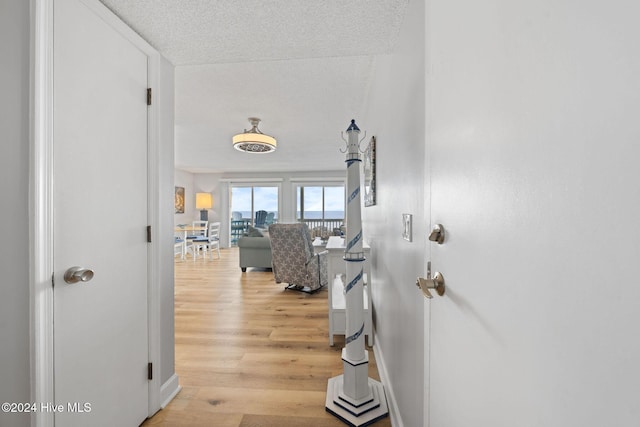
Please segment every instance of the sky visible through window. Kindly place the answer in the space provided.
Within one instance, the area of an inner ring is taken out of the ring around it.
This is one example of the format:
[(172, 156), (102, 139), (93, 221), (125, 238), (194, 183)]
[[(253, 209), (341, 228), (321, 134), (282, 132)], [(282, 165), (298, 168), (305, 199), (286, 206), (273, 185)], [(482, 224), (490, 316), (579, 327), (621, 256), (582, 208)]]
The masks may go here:
[(268, 212), (274, 212), (278, 218), (278, 187), (232, 187), (232, 211), (237, 211), (242, 213), (244, 218), (252, 218), (252, 188), (253, 190), (253, 211), (264, 210)]
[[(323, 197), (322, 195), (324, 187), (324, 219), (340, 219), (344, 218), (344, 186), (304, 186), (304, 219), (315, 219), (322, 218), (323, 206)], [(297, 200), (298, 211), (296, 214), (297, 218), (301, 217), (300, 207), (301, 187), (299, 187), (297, 192), (298, 202)]]

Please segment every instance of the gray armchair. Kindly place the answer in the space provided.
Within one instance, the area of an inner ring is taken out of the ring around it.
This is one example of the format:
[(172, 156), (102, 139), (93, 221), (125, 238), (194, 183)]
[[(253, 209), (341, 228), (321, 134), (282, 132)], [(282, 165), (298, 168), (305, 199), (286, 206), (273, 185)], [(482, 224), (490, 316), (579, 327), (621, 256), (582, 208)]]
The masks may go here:
[(298, 223), (294, 224), (273, 224), (269, 226), (269, 233), (271, 241), (273, 271), (276, 283), (289, 283), (285, 288), (311, 293), (315, 292), (328, 284), (327, 251), (315, 254), (309, 230), (306, 224)]

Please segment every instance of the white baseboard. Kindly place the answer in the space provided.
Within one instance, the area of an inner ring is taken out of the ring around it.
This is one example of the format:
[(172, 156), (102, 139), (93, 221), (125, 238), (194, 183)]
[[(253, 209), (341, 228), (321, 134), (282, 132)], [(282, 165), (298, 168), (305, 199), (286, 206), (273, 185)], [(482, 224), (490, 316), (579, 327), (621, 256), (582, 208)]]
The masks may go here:
[(374, 330), (374, 336), (375, 338), (373, 350), (375, 355), (376, 363), (378, 371), (381, 381), (384, 386), (387, 403), (392, 426), (397, 427), (404, 427), (393, 389), (391, 386), (387, 372), (384, 356), (379, 346), (379, 340), (375, 332), (375, 327)]
[(161, 386), (161, 409), (165, 408), (181, 390), (181, 386), (179, 384), (179, 377), (175, 374)]

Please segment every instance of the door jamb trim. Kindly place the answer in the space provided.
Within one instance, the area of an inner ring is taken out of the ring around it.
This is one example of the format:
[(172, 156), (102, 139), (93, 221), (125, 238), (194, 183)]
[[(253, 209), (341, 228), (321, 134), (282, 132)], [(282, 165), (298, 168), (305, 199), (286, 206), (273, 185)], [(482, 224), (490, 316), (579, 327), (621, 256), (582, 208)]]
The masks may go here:
[[(54, 402), (53, 363), (53, 289), (52, 285), (53, 259), (53, 145), (53, 2), (44, 0), (31, 0), (31, 35), (30, 118), (30, 237), (29, 241), (30, 267), (30, 361), (31, 376), (30, 380), (31, 398), (33, 402)], [(33, 412), (30, 425), (40, 427), (54, 426), (53, 413)]]

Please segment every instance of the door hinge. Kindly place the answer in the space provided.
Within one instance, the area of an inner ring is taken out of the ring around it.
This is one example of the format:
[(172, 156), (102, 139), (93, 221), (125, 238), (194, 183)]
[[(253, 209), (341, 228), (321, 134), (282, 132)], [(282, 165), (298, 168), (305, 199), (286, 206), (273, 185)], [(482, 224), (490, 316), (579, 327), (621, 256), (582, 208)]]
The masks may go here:
[(151, 243), (149, 242), (153, 241), (151, 239), (151, 227), (149, 224), (147, 227), (147, 242)]
[(151, 88), (147, 88), (147, 104), (148, 106), (152, 105), (152, 90)]
[(153, 365), (150, 361), (148, 364), (148, 380), (152, 380), (153, 378)]

